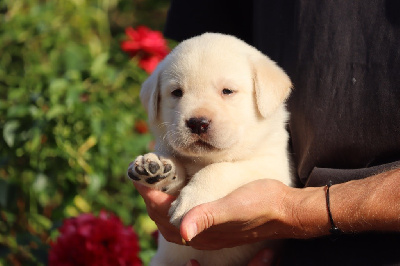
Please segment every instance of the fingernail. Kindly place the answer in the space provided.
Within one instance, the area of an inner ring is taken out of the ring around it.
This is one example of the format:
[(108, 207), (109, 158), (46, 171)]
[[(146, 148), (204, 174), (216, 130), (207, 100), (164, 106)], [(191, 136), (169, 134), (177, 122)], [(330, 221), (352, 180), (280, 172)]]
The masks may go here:
[(197, 225), (194, 223), (190, 224), (189, 225), (187, 231), (188, 242), (189, 241), (190, 241), (196, 236), (198, 232), (197, 231)]

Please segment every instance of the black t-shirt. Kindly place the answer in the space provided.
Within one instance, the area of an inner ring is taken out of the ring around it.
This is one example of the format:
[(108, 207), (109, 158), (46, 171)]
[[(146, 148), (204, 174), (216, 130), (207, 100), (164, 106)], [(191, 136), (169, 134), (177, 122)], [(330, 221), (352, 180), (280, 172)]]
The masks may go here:
[[(387, 170), (400, 167), (400, 0), (322, 0), (314, 1), (304, 0), (254, 1), (207, 0), (197, 1), (173, 0), (165, 28), (165, 36), (180, 41), (205, 32), (220, 32), (234, 35), (254, 46), (276, 61), (290, 76), (294, 85), (294, 90), (288, 102), (288, 108), (291, 114), (289, 125), (291, 140), (291, 152), (300, 186), (323, 186), (329, 182), (338, 183), (366, 177)], [(400, 263), (400, 234), (383, 234), (375, 233), (340, 237), (334, 241), (327, 238), (303, 241), (297, 240), (289, 241), (282, 260), (282, 264), (295, 265), (375, 265)]]

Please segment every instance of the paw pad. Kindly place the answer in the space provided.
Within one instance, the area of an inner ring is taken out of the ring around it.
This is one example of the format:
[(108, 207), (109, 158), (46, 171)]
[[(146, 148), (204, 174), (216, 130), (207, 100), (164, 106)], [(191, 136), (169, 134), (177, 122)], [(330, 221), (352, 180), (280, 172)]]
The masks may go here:
[(162, 191), (166, 192), (172, 187), (168, 185), (171, 181), (176, 182), (176, 178), (175, 167), (172, 161), (168, 159), (160, 157), (156, 154), (152, 153), (149, 153), (144, 155), (138, 156), (134, 162), (130, 166), (128, 170), (127, 174), (129, 178), (135, 181), (143, 184), (147, 186), (159, 188)]

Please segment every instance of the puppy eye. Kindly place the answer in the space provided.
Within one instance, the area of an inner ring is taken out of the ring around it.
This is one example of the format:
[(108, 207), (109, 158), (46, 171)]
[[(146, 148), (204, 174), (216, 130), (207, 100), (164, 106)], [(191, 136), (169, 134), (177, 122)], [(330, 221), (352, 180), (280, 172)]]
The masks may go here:
[(230, 89), (224, 88), (222, 91), (223, 94), (225, 95), (229, 95), (234, 93), (234, 91)]
[(177, 98), (181, 98), (183, 95), (183, 93), (182, 89), (176, 89), (172, 91), (171, 94), (172, 95)]

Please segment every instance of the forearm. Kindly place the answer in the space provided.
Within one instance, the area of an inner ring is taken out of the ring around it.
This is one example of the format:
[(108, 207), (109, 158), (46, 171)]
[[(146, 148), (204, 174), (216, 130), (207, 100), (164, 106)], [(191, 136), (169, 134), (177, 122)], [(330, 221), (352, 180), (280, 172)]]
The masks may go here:
[[(346, 183), (335, 185), (330, 188), (330, 207), (332, 215), (336, 225), (343, 231), (347, 233), (370, 231), (400, 231), (400, 169), (397, 169), (373, 176), (365, 179), (352, 181)], [(292, 227), (293, 237), (298, 238), (307, 238), (321, 236), (329, 234), (329, 229), (331, 225), (329, 220), (325, 198), (326, 188), (320, 187), (318, 188), (291, 189), (285, 202), (286, 218)]]

